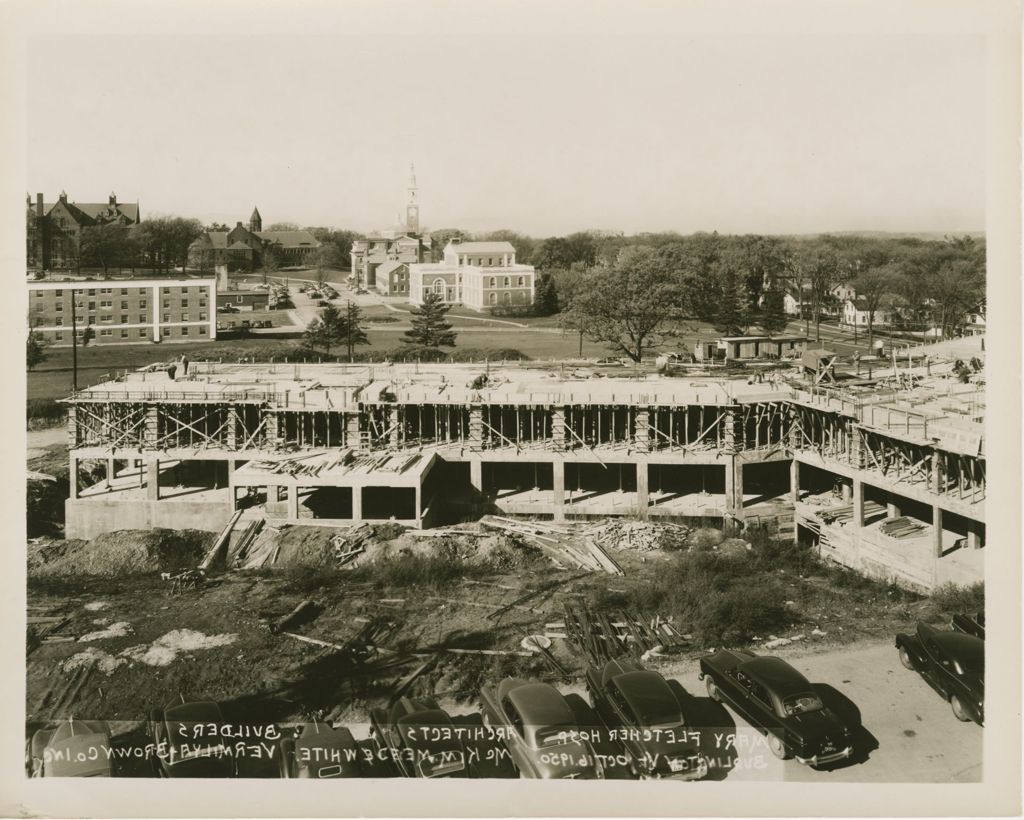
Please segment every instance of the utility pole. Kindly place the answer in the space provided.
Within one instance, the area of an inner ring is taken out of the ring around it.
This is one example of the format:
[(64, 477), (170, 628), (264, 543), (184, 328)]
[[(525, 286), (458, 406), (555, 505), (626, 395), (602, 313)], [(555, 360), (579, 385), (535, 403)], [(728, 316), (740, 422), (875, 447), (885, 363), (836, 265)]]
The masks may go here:
[(76, 298), (75, 288), (71, 288), (71, 307), (72, 329), (72, 349), (73, 393), (77, 393), (77, 331)]

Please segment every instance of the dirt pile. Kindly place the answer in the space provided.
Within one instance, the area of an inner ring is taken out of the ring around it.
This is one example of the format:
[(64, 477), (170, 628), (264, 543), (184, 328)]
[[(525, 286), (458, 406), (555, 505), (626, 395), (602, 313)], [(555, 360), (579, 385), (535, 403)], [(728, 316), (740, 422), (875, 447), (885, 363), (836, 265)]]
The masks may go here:
[(109, 576), (160, 571), (174, 571), (197, 566), (211, 546), (217, 534), (198, 530), (155, 529), (151, 530), (121, 530), (101, 535), (91, 541), (56, 541), (40, 544), (29, 550), (28, 574), (38, 576), (83, 575)]

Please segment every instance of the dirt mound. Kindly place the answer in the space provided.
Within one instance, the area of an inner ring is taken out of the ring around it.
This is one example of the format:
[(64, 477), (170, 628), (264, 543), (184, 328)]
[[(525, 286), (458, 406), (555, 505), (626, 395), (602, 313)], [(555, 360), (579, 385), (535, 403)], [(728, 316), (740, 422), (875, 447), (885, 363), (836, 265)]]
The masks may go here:
[(316, 568), (330, 566), (336, 562), (334, 540), (339, 535), (339, 529), (331, 527), (303, 526), (286, 526), (275, 532), (269, 531), (261, 538), (268, 538), (273, 540), (278, 551), (275, 566), (284, 568), (295, 567), (311, 567)]
[(29, 575), (91, 575), (106, 576), (161, 571), (173, 571), (196, 566), (211, 546), (217, 534), (198, 530), (155, 529), (151, 530), (121, 530), (101, 535), (91, 541), (56, 541), (29, 552)]

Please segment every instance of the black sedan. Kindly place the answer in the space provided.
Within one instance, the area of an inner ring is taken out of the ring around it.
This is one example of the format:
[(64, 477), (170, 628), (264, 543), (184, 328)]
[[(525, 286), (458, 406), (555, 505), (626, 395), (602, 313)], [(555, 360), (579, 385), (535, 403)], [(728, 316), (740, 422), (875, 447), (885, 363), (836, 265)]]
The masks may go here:
[(161, 710), (154, 710), (150, 713), (149, 734), (155, 746), (154, 766), (157, 776), (172, 778), (228, 778), (237, 776), (236, 759), (226, 737), (228, 729), (218, 704), (210, 701), (186, 702), (182, 699)]
[(344, 727), (334, 727), (324, 722), (311, 722), (297, 727), (294, 737), (281, 738), (279, 765), (282, 778), (328, 779), (362, 777), (364, 764), (367, 760), (367, 753), (360, 748), (351, 731)]
[(801, 763), (816, 767), (850, 757), (853, 753), (852, 737), (857, 727), (848, 725), (838, 714), (826, 707), (810, 682), (798, 671), (780, 658), (756, 655), (747, 651), (722, 650), (700, 659), (700, 678), (705, 680), (708, 693), (712, 699), (725, 702), (767, 736), (769, 749), (780, 759), (793, 757)]
[(420, 778), (468, 777), (468, 764), (462, 736), (449, 715), (430, 699), (419, 700), (403, 697), (386, 709), (375, 709), (370, 712), (371, 731), (381, 751), (392, 759), (402, 776)]
[(586, 684), (592, 704), (608, 731), (610, 739), (623, 747), (631, 762), (630, 767), (634, 775), (643, 778), (671, 778), (685, 780), (700, 779), (708, 774), (708, 762), (699, 752), (699, 733), (691, 730), (678, 699), (663, 676), (629, 660), (612, 660), (602, 666), (587, 669)]
[(950, 703), (954, 715), (961, 721), (974, 721), (980, 725), (984, 724), (984, 640), (974, 635), (956, 631), (941, 630), (919, 621), (915, 635), (901, 634), (896, 635), (896, 645), (903, 666), (920, 674), (928, 684)]

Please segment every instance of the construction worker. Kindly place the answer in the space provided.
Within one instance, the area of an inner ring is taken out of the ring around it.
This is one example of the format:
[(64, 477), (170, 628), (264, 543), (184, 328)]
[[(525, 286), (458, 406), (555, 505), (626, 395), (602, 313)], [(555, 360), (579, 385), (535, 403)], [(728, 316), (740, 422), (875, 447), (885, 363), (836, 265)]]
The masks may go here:
[(183, 354), (181, 358), (182, 371), (183, 377), (187, 377), (188, 373), (189, 361), (187, 354)]
[(168, 375), (171, 380), (175, 380), (176, 376), (177, 367), (173, 362), (167, 366), (167, 371)]

